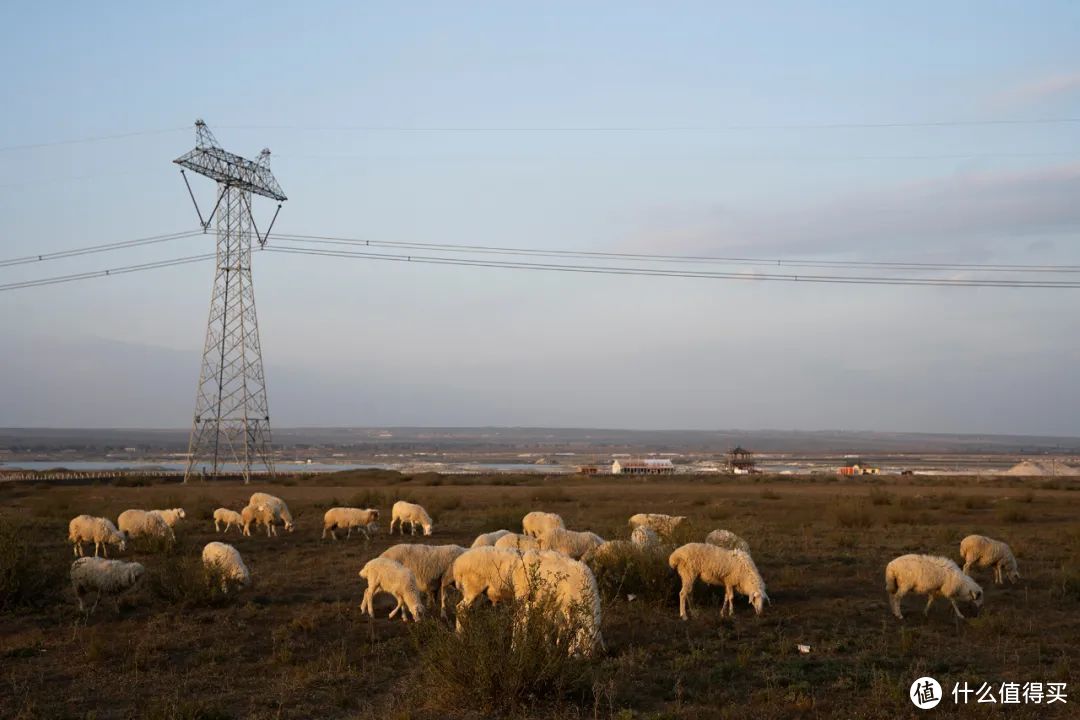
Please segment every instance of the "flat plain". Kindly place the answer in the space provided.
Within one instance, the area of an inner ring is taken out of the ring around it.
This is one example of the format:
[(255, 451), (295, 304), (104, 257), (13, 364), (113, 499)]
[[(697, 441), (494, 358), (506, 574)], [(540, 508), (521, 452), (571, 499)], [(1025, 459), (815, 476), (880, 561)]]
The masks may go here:
[[(0, 718), (405, 718), (486, 717), (499, 713), (526, 718), (890, 718), (919, 716), (906, 694), (913, 679), (929, 674), (942, 684), (947, 698), (934, 712), (943, 716), (1028, 718), (1075, 717), (1080, 695), (1063, 704), (953, 704), (951, 690), (956, 683), (997, 688), (1004, 682), (1072, 682), (1080, 657), (1080, 484), (1070, 479), (878, 477), (874, 478), (682, 476), (642, 480), (610, 477), (403, 475), (389, 472), (352, 472), (283, 479), (273, 485), (140, 483), (70, 486), (0, 483), (0, 518), (7, 544), (20, 543), (48, 578), (33, 594), (0, 611)], [(607, 538), (628, 537), (627, 517), (639, 511), (687, 515), (692, 525), (683, 540), (702, 540), (711, 529), (725, 527), (748, 540), (772, 601), (761, 618), (739, 597), (734, 618), (720, 618), (721, 593), (698, 586), (696, 616), (685, 622), (678, 618), (675, 574), (660, 569), (661, 581), (634, 593), (602, 583), (604, 653), (575, 667), (574, 678), (495, 710), (482, 696), (448, 692), (434, 673), (425, 643), (434, 635), (387, 617), (388, 599), (383, 598), (376, 621), (360, 616), (361, 566), (395, 542), (385, 534), (391, 504), (399, 498), (423, 503), (435, 520), (434, 535), (414, 542), (469, 544), (478, 533), (504, 528), (519, 531), (522, 514), (536, 508), (560, 513), (570, 528), (594, 530)], [(64, 576), (72, 559), (66, 524), (81, 512), (115, 518), (123, 509), (177, 507), (188, 510), (173, 549), (134, 544), (119, 556), (144, 563), (151, 578), (140, 589), (86, 617), (78, 612)], [(912, 551), (958, 557), (959, 541), (972, 532), (1009, 541), (1023, 577), (1016, 585), (996, 586), (989, 570), (975, 573), (987, 596), (981, 612), (960, 623), (941, 600), (924, 616), (922, 599), (908, 597), (902, 623), (888, 613), (883, 568), (892, 557)], [(215, 534), (210, 516), (219, 505), (240, 509), (254, 491), (268, 491), (287, 500), (298, 525), (295, 532), (274, 538)], [(203, 544), (215, 539), (235, 543), (253, 572), (253, 586), (231, 598), (209, 598), (192, 588), (187, 575)], [(320, 539), (323, 511), (338, 504), (380, 508), (385, 515), (374, 541)]]

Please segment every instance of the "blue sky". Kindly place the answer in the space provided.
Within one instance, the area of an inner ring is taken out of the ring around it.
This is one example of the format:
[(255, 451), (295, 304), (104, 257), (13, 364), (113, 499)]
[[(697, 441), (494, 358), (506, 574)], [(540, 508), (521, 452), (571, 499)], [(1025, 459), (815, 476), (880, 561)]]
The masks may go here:
[[(1080, 117), (1080, 7), (1075, 3), (620, 3), (229, 3), (60, 5), (0, 8), (0, 59), (9, 70), (0, 82), (7, 111), (0, 115), (0, 253), (7, 257), (193, 228), (194, 214), (172, 160), (193, 146), (192, 120), (203, 116), (226, 148), (252, 156), (269, 145), (275, 173), (289, 197), (275, 230), (387, 240), (799, 258), (1080, 264), (1080, 123), (870, 128), (809, 126)], [(1078, 291), (800, 286), (389, 265), (267, 254), (256, 257), (256, 284), (272, 415), (278, 425), (540, 425), (651, 428), (816, 428), (1080, 434)], [(0, 294), (0, 425), (181, 427), (190, 422), (212, 272), (205, 264)], [(209, 251), (207, 236), (113, 254), (0, 270), (1, 283)], [(155, 130), (125, 139), (24, 148), (19, 146)], [(207, 204), (213, 189), (204, 181), (195, 188)]]

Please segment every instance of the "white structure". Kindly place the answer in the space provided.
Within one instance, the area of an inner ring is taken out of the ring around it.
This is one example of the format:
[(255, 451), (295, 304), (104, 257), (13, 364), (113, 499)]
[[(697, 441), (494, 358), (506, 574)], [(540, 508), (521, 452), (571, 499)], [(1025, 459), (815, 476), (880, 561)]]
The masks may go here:
[(612, 464), (611, 470), (612, 474), (672, 474), (676, 472), (676, 468), (670, 459), (664, 458), (651, 458), (642, 460), (616, 459)]

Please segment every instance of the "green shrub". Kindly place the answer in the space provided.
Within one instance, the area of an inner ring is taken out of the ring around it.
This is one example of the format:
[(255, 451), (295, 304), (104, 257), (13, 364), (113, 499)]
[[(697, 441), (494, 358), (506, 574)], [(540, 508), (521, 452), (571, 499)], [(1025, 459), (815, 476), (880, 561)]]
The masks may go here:
[(0, 518), (0, 611), (7, 611), (16, 607), (31, 606), (39, 607), (60, 598), (66, 574), (66, 565), (54, 561), (27, 542), (19, 528), (7, 519)]
[(375, 490), (363, 490), (352, 495), (346, 502), (346, 506), (365, 509), (370, 508), (380, 509), (385, 508), (386, 513), (389, 513), (389, 502), (386, 495), (382, 492)]
[(222, 591), (221, 576), (217, 570), (203, 567), (200, 548), (196, 544), (176, 543), (158, 556), (152, 564), (147, 564), (146, 586), (156, 597), (185, 608), (202, 607), (220, 607), (231, 604), (237, 593), (228, 594)]
[(667, 564), (668, 552), (665, 548), (644, 548), (628, 543), (605, 552), (589, 563), (595, 575), (601, 596), (605, 601), (631, 595), (665, 604), (675, 603), (681, 586), (678, 576)]
[(874, 523), (873, 518), (864, 506), (858, 505), (838, 508), (833, 515), (837, 526), (845, 528), (870, 528)]
[(876, 506), (881, 506), (892, 505), (893, 501), (893, 495), (885, 490), (875, 487), (871, 489), (869, 496), (871, 503)]

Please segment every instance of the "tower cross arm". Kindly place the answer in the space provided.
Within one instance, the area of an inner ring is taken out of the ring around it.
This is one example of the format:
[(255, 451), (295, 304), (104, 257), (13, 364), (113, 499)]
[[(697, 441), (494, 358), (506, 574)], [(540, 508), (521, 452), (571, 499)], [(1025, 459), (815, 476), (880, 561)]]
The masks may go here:
[(287, 199), (276, 179), (266, 163), (253, 161), (217, 147), (197, 147), (173, 161), (183, 167), (227, 185), (281, 202)]

